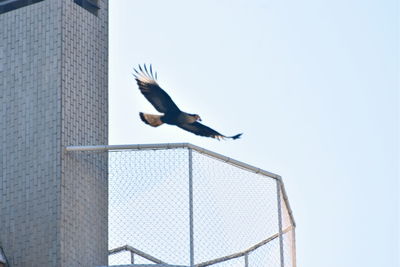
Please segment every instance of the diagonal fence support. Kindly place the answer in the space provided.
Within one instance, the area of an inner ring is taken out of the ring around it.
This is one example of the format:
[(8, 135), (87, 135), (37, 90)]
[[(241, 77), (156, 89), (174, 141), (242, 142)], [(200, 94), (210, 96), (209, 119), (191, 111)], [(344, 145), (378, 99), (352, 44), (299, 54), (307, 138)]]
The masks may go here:
[(109, 250), (109, 251), (108, 255), (111, 255), (119, 253), (123, 251), (127, 251), (130, 252), (131, 258), (131, 263), (133, 263), (134, 259), (134, 254), (138, 255), (154, 263), (159, 264), (165, 264), (167, 263), (151, 255), (133, 247), (129, 245), (124, 245), (126, 246), (123, 246)]
[[(194, 266), (197, 267), (205, 267), (225, 262), (234, 259), (241, 257), (244, 257), (245, 262), (245, 266), (248, 266), (249, 262), (249, 254), (273, 241), (281, 236), (279, 233), (277, 233), (266, 239), (258, 243), (251, 247), (239, 252), (229, 255), (228, 255), (218, 258), (204, 262), (199, 263)], [(294, 229), (292, 227), (288, 227), (282, 231), (282, 234), (284, 234)]]

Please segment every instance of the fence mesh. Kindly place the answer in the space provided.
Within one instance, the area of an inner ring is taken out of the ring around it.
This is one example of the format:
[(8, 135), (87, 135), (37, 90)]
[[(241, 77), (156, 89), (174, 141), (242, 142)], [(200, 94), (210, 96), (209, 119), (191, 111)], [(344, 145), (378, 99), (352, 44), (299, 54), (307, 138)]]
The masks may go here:
[[(163, 264), (202, 267), (212, 265), (216, 267), (235, 266), (295, 267), (294, 226), (278, 179), (272, 178), (229, 163), (187, 147), (183, 148), (143, 150), (121, 150), (109, 152), (109, 265), (138, 264)], [(280, 238), (280, 221), (282, 226)], [(277, 209), (281, 205), (281, 212)]]
[(198, 263), (232, 254), (247, 249), (279, 231), (278, 227), (277, 206), (276, 180), (244, 170), (194, 151), (193, 158), (194, 223), (195, 262)]
[(189, 202), (188, 177), (188, 162), (187, 151), (181, 149), (176, 150), (125, 151), (109, 153), (109, 245), (110, 249), (122, 246), (129, 245), (153, 256), (164, 262), (185, 265), (189, 262), (189, 222), (188, 218)]

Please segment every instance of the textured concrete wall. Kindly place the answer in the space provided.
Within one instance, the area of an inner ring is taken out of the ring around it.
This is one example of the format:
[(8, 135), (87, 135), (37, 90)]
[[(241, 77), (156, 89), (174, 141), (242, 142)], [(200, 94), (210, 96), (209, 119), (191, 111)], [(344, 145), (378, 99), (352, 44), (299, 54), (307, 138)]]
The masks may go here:
[[(108, 92), (107, 88), (108, 76), (108, 18), (107, 1), (99, 1), (100, 9), (97, 17), (71, 1), (65, 1), (63, 11), (62, 86), (62, 127), (61, 140), (62, 146), (73, 145), (92, 145), (108, 143)], [(108, 240), (107, 231), (108, 188), (107, 173), (107, 154), (85, 153), (78, 155), (71, 153), (62, 153), (62, 188), (61, 201), (64, 205), (62, 209), (62, 227), (61, 231), (62, 247), (61, 260), (64, 266), (84, 266), (103, 265), (107, 263)]]
[(0, 15), (0, 227), (0, 240), (11, 266), (92, 266), (107, 264), (107, 158), (103, 155), (76, 155), (64, 153), (64, 145), (90, 145), (107, 143), (107, 19), (107, 0), (101, 0), (98, 18), (70, 0), (46, 0), (39, 3), (5, 13)]

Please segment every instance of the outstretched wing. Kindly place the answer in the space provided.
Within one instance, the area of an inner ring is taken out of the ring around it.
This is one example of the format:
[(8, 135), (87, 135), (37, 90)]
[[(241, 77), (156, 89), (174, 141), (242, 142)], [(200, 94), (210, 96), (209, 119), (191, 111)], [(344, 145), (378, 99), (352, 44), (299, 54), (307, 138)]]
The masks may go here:
[(195, 123), (187, 124), (182, 124), (176, 125), (179, 127), (194, 134), (207, 137), (217, 138), (217, 139), (225, 137), (225, 136), (207, 126), (204, 125), (198, 122), (193, 122)]
[(156, 81), (157, 77), (157, 72), (154, 77), (151, 65), (150, 66), (150, 71), (148, 71), (146, 65), (144, 65), (144, 71), (139, 64), (139, 72), (135, 68), (134, 71), (137, 72), (133, 74), (141, 92), (146, 98), (155, 108), (158, 111), (162, 113), (178, 112), (180, 111), (176, 104), (173, 101), (169, 95), (160, 87)]

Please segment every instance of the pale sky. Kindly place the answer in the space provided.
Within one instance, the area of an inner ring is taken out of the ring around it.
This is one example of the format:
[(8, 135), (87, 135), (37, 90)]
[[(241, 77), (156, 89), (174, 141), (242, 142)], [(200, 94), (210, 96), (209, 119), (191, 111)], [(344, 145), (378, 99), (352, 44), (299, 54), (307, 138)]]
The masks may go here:
[[(322, 267), (395, 267), (399, 266), (399, 65), (399, 4), (396, 0), (371, 1), (359, 0), (317, 1), (205, 0), (201, 1), (119, 0), (110, 2), (110, 106), (110, 144), (127, 144), (188, 142), (281, 175), (284, 181), (297, 224), (297, 266)], [(131, 74), (133, 66), (150, 62), (158, 73), (159, 83), (170, 95), (183, 111), (200, 114), (205, 124), (226, 135), (244, 133), (240, 140), (219, 141), (194, 135), (167, 124), (153, 129), (139, 120), (138, 111), (154, 113), (154, 109), (140, 93)]]

